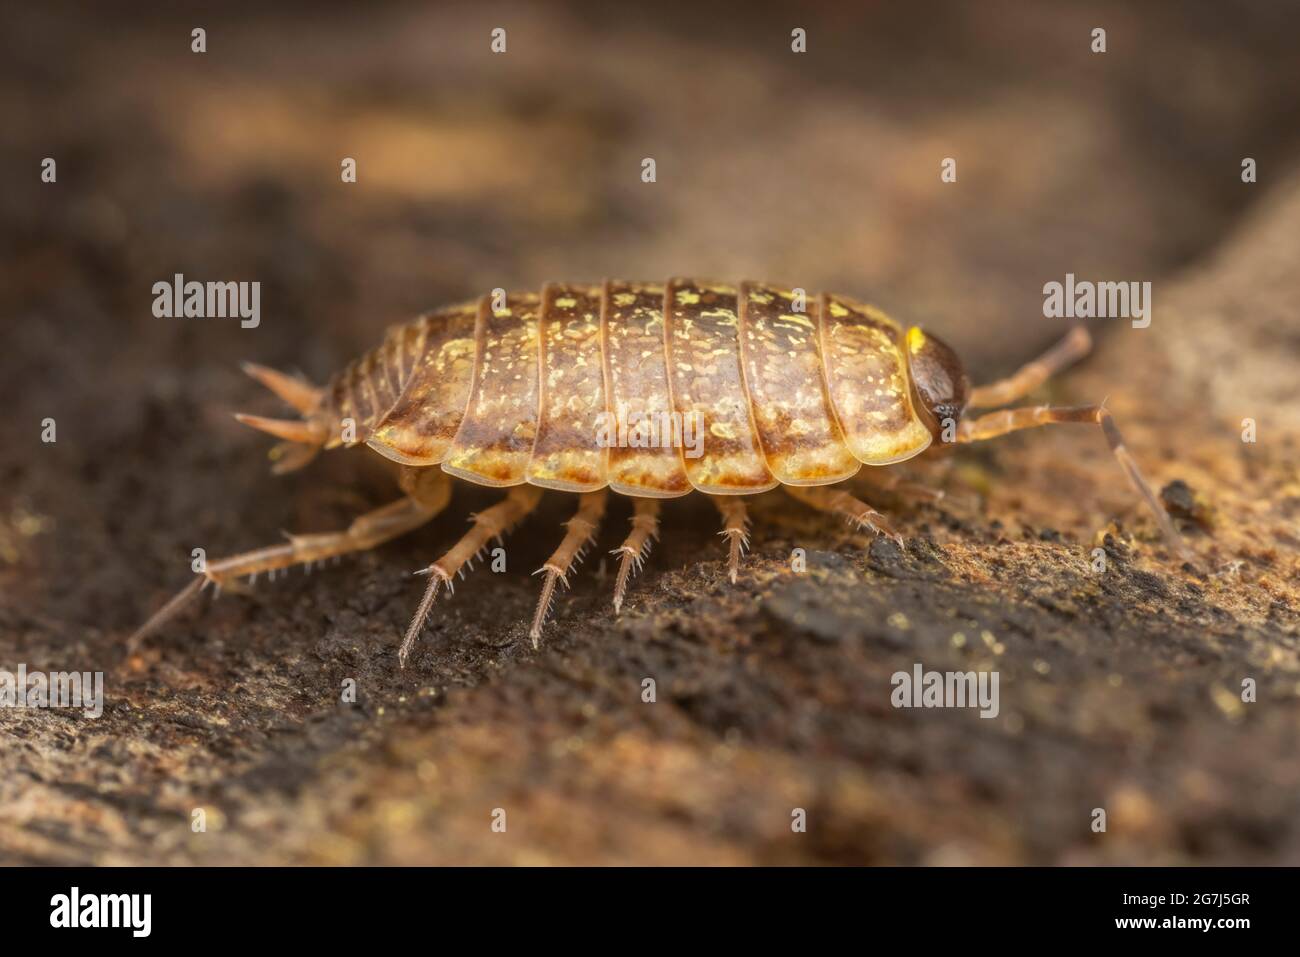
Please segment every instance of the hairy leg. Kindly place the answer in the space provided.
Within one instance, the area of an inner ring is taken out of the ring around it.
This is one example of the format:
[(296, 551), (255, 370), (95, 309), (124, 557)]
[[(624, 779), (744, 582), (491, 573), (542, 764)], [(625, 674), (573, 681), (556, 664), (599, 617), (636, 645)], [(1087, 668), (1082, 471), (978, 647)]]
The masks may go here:
[(141, 626), (127, 641), (128, 651), (134, 650), (140, 641), (170, 619), (195, 595), (210, 582), (220, 586), (243, 577), (253, 580), (262, 572), (271, 573), (298, 564), (307, 565), (330, 558), (373, 548), (423, 525), (445, 508), (450, 499), (450, 481), (441, 471), (405, 469), (399, 477), (407, 496), (360, 516), (343, 531), (289, 535), (286, 543), (252, 550), (208, 562), (196, 578)]
[(842, 489), (822, 486), (784, 486), (784, 490), (791, 496), (820, 511), (843, 516), (857, 528), (867, 527), (877, 534), (889, 536), (903, 547), (903, 538), (878, 511)]
[(933, 503), (944, 499), (945, 493), (942, 489), (934, 489), (904, 479), (900, 473), (891, 469), (869, 467), (861, 470), (858, 474), (866, 483), (881, 491), (891, 493), (903, 498)]
[(632, 571), (638, 571), (658, 534), (660, 503), (658, 499), (646, 498), (633, 498), (634, 513), (631, 519), (632, 530), (621, 546), (610, 553), (622, 556), (616, 579), (614, 598), (614, 609), (616, 614), (620, 612)]
[(724, 528), (719, 534), (727, 540), (729, 547), (729, 578), (733, 585), (737, 582), (739, 563), (743, 551), (748, 547), (748, 526), (749, 522), (746, 505), (740, 496), (709, 496), (723, 518)]
[(430, 575), (430, 581), (399, 649), (399, 663), (403, 667), (421, 631), (442, 584), (453, 590), (452, 582), (455, 575), (493, 539), (502, 536), (535, 509), (541, 497), (541, 489), (528, 485), (512, 487), (504, 500), (484, 511), (472, 516), (473, 526), (452, 548), (439, 559), (418, 573)]
[(554, 589), (557, 582), (567, 585), (567, 573), (582, 557), (587, 546), (594, 540), (607, 504), (607, 491), (601, 490), (581, 495), (577, 512), (566, 524), (567, 531), (560, 545), (537, 573), (545, 573), (544, 583), (530, 631), (530, 636), (536, 649), (553, 600)]

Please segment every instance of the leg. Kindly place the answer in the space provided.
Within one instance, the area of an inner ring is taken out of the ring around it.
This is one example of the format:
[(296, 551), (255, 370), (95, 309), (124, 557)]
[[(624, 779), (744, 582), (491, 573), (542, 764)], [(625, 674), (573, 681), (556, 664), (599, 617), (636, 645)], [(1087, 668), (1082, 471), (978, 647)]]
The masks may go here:
[(1056, 407), (1035, 406), (993, 412), (961, 423), (958, 428), (957, 442), (966, 443), (986, 440), (1012, 432), (1044, 425), (1063, 423), (1095, 424), (1100, 426), (1113, 453), (1136, 491), (1145, 500), (1165, 538), (1185, 561), (1195, 566), (1196, 560), (1192, 552), (1188, 549), (1125, 446), (1122, 437), (1109, 412), (1101, 406)]
[(740, 558), (743, 552), (748, 546), (748, 519), (747, 510), (742, 497), (730, 496), (709, 496), (724, 520), (724, 528), (719, 534), (728, 540), (729, 546), (729, 576), (732, 584), (736, 584)]
[(867, 483), (880, 490), (898, 495), (899, 497), (932, 503), (938, 502), (944, 498), (945, 492), (940, 489), (932, 489), (919, 484), (903, 480), (901, 474), (893, 470), (869, 467), (863, 469), (858, 473)]
[(402, 485), (408, 496), (358, 517), (345, 531), (287, 536), (289, 540), (285, 544), (253, 550), (210, 562), (197, 578), (158, 611), (127, 640), (128, 652), (133, 651), (141, 640), (169, 619), (192, 597), (209, 583), (220, 586), (247, 575), (252, 582), (263, 570), (272, 575), (278, 570), (297, 564), (310, 564), (348, 553), (368, 550), (423, 525), (445, 508), (450, 498), (450, 483), (444, 474), (430, 470), (418, 470), (428, 475), (402, 474)]
[(1064, 339), (1043, 355), (1027, 364), (1010, 377), (987, 385), (975, 388), (972, 392), (969, 405), (975, 408), (994, 408), (1018, 400), (1031, 392), (1053, 375), (1089, 353), (1092, 345), (1091, 336), (1083, 326), (1075, 326)]
[(549, 613), (557, 580), (567, 586), (567, 574), (576, 562), (580, 561), (588, 544), (594, 539), (606, 506), (608, 492), (601, 490), (581, 495), (577, 514), (565, 524), (568, 530), (560, 545), (538, 572), (546, 575), (530, 633), (535, 649), (538, 645), (542, 628)]
[(430, 581), (399, 649), (399, 663), (403, 667), (423, 626), (441, 585), (445, 582), (451, 591), (454, 576), (484, 548), (493, 538), (502, 536), (534, 509), (541, 498), (541, 490), (533, 486), (522, 485), (511, 488), (505, 499), (483, 512), (473, 516), (473, 527), (441, 558), (417, 574), (430, 574)]
[(644, 498), (634, 498), (634, 514), (631, 520), (632, 530), (621, 546), (610, 553), (622, 556), (616, 580), (614, 599), (614, 610), (617, 615), (620, 611), (632, 570), (639, 571), (645, 556), (650, 551), (653, 541), (658, 536), (658, 519), (660, 504), (658, 499)]
[(784, 490), (793, 497), (820, 511), (842, 515), (857, 528), (868, 527), (878, 535), (886, 535), (893, 539), (901, 548), (904, 544), (902, 536), (892, 528), (884, 516), (843, 489), (820, 486), (784, 486)]

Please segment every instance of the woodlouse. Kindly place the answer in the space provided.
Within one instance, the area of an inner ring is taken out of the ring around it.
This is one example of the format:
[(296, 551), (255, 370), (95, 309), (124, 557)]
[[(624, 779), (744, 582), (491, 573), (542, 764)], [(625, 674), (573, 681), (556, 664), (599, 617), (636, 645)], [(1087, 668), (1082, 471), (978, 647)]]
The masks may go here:
[[(831, 488), (867, 466), (885, 466), (913, 458), (939, 439), (964, 444), (1052, 423), (1095, 423), (1170, 542), (1185, 560), (1193, 560), (1102, 406), (1026, 406), (963, 419), (965, 409), (1004, 406), (1024, 396), (1091, 349), (1089, 334), (1076, 326), (1058, 345), (1008, 378), (973, 390), (953, 349), (919, 327), (904, 329), (874, 307), (831, 293), (807, 300), (800, 291), (754, 282), (731, 285), (677, 278), (665, 284), (617, 281), (596, 285), (550, 283), (539, 293), (496, 294), (429, 314), (390, 330), (381, 346), (354, 361), (322, 388), (250, 363), (245, 370), (301, 414), (299, 421), (237, 415), (238, 420), (284, 440), (271, 452), (276, 473), (304, 466), (320, 449), (365, 444), (398, 464), (403, 498), (357, 518), (344, 532), (289, 536), (289, 542), (215, 561), (133, 635), (132, 644), (170, 617), (203, 586), (374, 547), (428, 522), (449, 504), (451, 477), (509, 490), (502, 501), (475, 516), (473, 526), (446, 554), (423, 570), (431, 578), (399, 651), (403, 666), (438, 594), (480, 551), (535, 509), (544, 488), (579, 493), (579, 505), (558, 548), (540, 570), (546, 575), (530, 634), (536, 644), (555, 590), (593, 539), (606, 507), (607, 488), (634, 499), (632, 529), (622, 546), (613, 604), (619, 610), (629, 581), (658, 532), (659, 500), (699, 491), (711, 495), (722, 516), (733, 583), (749, 526), (743, 497), (782, 485), (799, 501), (902, 541), (880, 513), (845, 490)], [(645, 436), (645, 416), (697, 421), (703, 428), (702, 455), (687, 456), (679, 440), (648, 447), (608, 442), (609, 434)]]

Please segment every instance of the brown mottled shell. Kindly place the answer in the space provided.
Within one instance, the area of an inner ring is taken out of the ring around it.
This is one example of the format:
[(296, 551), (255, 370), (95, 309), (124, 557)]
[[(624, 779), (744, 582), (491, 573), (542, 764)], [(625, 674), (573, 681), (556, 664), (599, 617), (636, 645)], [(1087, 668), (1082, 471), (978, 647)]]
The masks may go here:
[[(805, 298), (788, 289), (752, 281), (736, 286), (693, 279), (674, 279), (665, 284), (617, 281), (596, 285), (550, 283), (540, 292), (509, 295), (497, 310), (490, 296), (433, 313), (389, 331), (382, 346), (353, 362), (333, 379), (321, 414), (331, 428), (330, 446), (363, 442), (390, 459), (413, 466), (440, 466), (454, 476), (487, 486), (533, 485), (581, 493), (605, 487), (640, 497), (674, 497), (697, 490), (718, 494), (747, 494), (785, 485), (824, 485), (848, 479), (862, 466), (900, 462), (928, 448), (932, 436), (914, 409), (901, 328), (879, 310), (838, 295)], [(700, 426), (700, 455), (682, 441), (667, 447), (637, 440), (648, 418)]]

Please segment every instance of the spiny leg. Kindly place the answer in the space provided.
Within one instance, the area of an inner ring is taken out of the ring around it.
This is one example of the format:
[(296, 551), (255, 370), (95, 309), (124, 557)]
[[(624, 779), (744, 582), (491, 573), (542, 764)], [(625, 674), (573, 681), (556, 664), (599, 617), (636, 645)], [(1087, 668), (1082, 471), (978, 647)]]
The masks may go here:
[(1010, 377), (973, 389), (969, 403), (973, 408), (995, 408), (1023, 398), (1052, 376), (1091, 352), (1092, 342), (1090, 333), (1083, 326), (1075, 326), (1063, 339), (1041, 356), (1025, 365)]
[(736, 583), (741, 555), (748, 546), (748, 515), (743, 499), (737, 496), (711, 496), (710, 497), (723, 518), (724, 528), (719, 534), (729, 542), (729, 577), (732, 584)]
[(902, 537), (880, 513), (845, 490), (821, 486), (784, 486), (784, 490), (793, 497), (818, 510), (843, 516), (857, 528), (867, 527), (877, 534), (889, 536), (901, 547), (904, 543)]
[(128, 653), (132, 652), (142, 640), (171, 618), (196, 594), (211, 582), (220, 588), (223, 584), (245, 576), (254, 579), (262, 571), (271, 572), (297, 564), (309, 564), (345, 554), (370, 549), (423, 525), (445, 508), (450, 498), (450, 482), (442, 475), (433, 479), (408, 478), (404, 472), (402, 485), (408, 493), (406, 497), (359, 516), (343, 531), (288, 536), (287, 543), (253, 550), (208, 562), (200, 575), (147, 620), (127, 641)]
[(607, 504), (607, 492), (603, 489), (581, 495), (577, 512), (566, 524), (567, 532), (560, 545), (537, 573), (545, 572), (545, 579), (529, 635), (533, 642), (534, 648), (538, 646), (542, 628), (551, 606), (555, 586), (557, 582), (567, 585), (567, 574), (574, 564), (580, 560), (587, 546), (595, 537)]
[(944, 498), (945, 492), (941, 489), (933, 489), (920, 484), (904, 480), (900, 473), (876, 467), (868, 467), (857, 473), (864, 481), (879, 490), (891, 493), (905, 498), (932, 503), (936, 503)]
[(610, 553), (622, 556), (616, 579), (614, 598), (614, 608), (616, 615), (620, 612), (630, 578), (634, 570), (639, 572), (645, 557), (649, 552), (658, 533), (658, 516), (661, 508), (659, 500), (650, 498), (634, 498), (634, 513), (631, 519), (632, 530), (621, 546)]
[(415, 574), (429, 574), (430, 581), (399, 649), (399, 666), (404, 666), (425, 622), (442, 584), (446, 583), (453, 592), (452, 578), (494, 538), (502, 536), (535, 509), (541, 497), (541, 489), (528, 485), (511, 487), (505, 499), (482, 512), (472, 516), (473, 526), (447, 553), (426, 568)]
[(209, 583), (208, 579), (200, 575), (192, 580), (139, 627), (126, 641), (126, 652), (128, 656), (132, 655), (143, 640), (171, 619), (194, 597)]
[(1093, 424), (1100, 426), (1113, 453), (1134, 488), (1145, 501), (1155, 518), (1165, 538), (1184, 560), (1195, 567), (1197, 559), (1184, 542), (1127, 449), (1110, 413), (1102, 406), (1053, 407), (1045, 405), (1019, 408), (990, 413), (961, 423), (957, 431), (957, 443), (968, 443), (987, 440), (1012, 432), (1052, 424), (1072, 423)]

